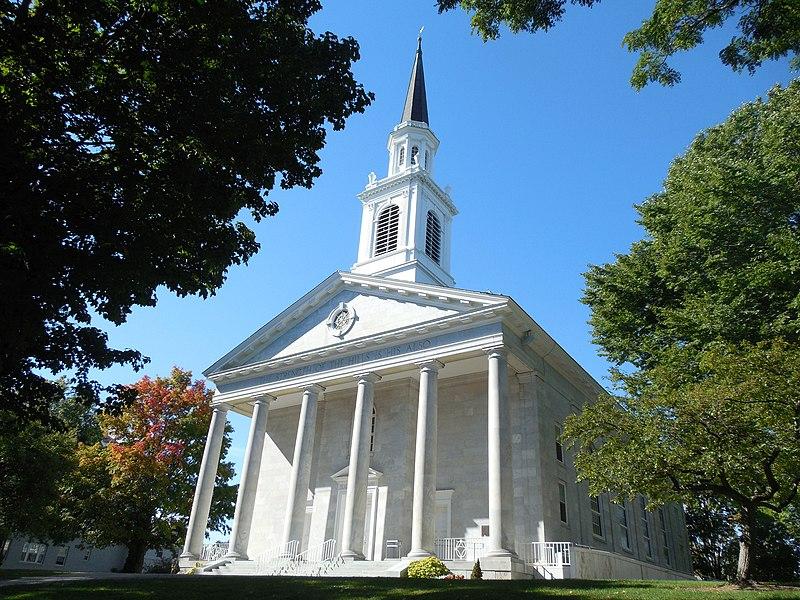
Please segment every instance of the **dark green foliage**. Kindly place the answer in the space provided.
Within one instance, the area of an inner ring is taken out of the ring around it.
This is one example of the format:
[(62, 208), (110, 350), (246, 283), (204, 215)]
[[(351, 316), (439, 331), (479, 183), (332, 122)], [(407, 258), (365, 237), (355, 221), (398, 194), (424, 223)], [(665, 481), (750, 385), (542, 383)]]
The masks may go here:
[(470, 575), (470, 579), (476, 580), (480, 580), (483, 576), (479, 560), (476, 560)]
[(656, 503), (709, 497), (734, 508), (741, 548), (737, 579), (750, 577), (749, 549), (758, 534), (756, 520), (760, 511), (769, 510), (779, 518), (794, 505), (800, 482), (800, 235), (790, 220), (800, 207), (800, 80), (783, 89), (775, 87), (766, 102), (760, 100), (740, 107), (726, 122), (699, 135), (684, 155), (673, 162), (662, 191), (637, 207), (647, 236), (610, 264), (590, 267), (584, 301), (592, 310), (591, 322), (595, 341), (616, 367), (613, 374), (619, 396), (605, 396), (566, 423), (565, 434), (580, 446), (576, 461), (581, 477), (591, 479), (592, 493), (612, 490), (631, 496), (640, 492)]
[[(688, 508), (686, 514), (694, 569), (696, 574), (706, 579), (731, 580), (736, 578), (739, 541), (736, 526), (736, 511), (720, 502), (701, 499)], [(762, 511), (757, 515), (754, 538), (757, 542), (753, 549), (753, 576), (755, 580), (789, 582), (800, 578), (800, 540), (793, 536), (788, 526)]]
[(0, 411), (0, 545), (14, 534), (21, 534), (36, 539), (58, 538), (61, 527), (60, 515), (57, 507), (60, 496), (60, 485), (75, 464), (73, 453), (75, 442), (71, 433), (49, 429), (38, 423), (24, 423), (14, 414), (7, 411)]
[(64, 393), (36, 371), (73, 371), (75, 392), (92, 404), (102, 392), (87, 371), (123, 362), (139, 368), (145, 360), (137, 351), (109, 349), (106, 334), (91, 324), (97, 315), (117, 325), (125, 321), (133, 306), (154, 306), (159, 285), (179, 295), (208, 296), (221, 286), (230, 267), (247, 261), (260, 248), (252, 231), (238, 218), (243, 211), (256, 221), (275, 214), (279, 206), (266, 198), (272, 187), (310, 186), (321, 171), (318, 164), (328, 125), (340, 130), (351, 113), (363, 111), (372, 98), (354, 79), (350, 67), (360, 57), (356, 41), (326, 33), (317, 36), (307, 26), (308, 18), (321, 8), (317, 0), (219, 0), (212, 2), (147, 2), (139, 0), (88, 0), (79, 2), (0, 0), (0, 198), (0, 408), (31, 418), (45, 418), (48, 407)]
[[(703, 35), (707, 30), (719, 27), (731, 19), (738, 19), (738, 33), (720, 53), (722, 62), (737, 71), (754, 71), (765, 61), (790, 55), (794, 57), (793, 66), (798, 67), (797, 55), (800, 50), (800, 4), (795, 0), (657, 0), (650, 18), (644, 21), (639, 29), (632, 31), (625, 36), (624, 43), (630, 51), (639, 52), (639, 59), (632, 74), (631, 83), (634, 88), (640, 89), (652, 81), (671, 86), (680, 81), (680, 73), (666, 63), (677, 52), (692, 49), (703, 42)], [(501, 25), (506, 25), (512, 32), (548, 30), (563, 18), (568, 0), (437, 0), (440, 13), (460, 7), (470, 13), (472, 27), (485, 41), (499, 37)], [(570, 4), (589, 6), (596, 4), (600, 0), (570, 0)]]

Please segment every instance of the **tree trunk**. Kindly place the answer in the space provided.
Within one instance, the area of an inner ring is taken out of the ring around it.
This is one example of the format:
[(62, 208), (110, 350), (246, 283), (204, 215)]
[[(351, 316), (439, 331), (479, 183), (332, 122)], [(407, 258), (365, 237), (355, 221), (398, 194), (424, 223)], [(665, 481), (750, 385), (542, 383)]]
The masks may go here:
[(740, 512), (740, 521), (739, 552), (736, 579), (737, 583), (742, 584), (750, 583), (752, 566), (752, 558), (754, 542), (753, 537), (755, 530), (755, 510), (752, 508), (747, 508), (743, 507)]
[(127, 544), (128, 554), (122, 570), (126, 573), (139, 573), (142, 571), (145, 555), (147, 551), (147, 545), (143, 542), (138, 541)]

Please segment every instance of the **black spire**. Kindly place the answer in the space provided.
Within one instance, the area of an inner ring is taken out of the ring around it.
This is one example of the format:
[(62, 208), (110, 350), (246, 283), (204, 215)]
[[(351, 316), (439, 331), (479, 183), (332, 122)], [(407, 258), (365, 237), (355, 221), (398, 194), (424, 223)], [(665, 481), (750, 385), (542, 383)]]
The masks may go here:
[(421, 45), (422, 41), (421, 30), (420, 32), (415, 59), (409, 84), (401, 122), (410, 121), (424, 122), (429, 125), (428, 116)]

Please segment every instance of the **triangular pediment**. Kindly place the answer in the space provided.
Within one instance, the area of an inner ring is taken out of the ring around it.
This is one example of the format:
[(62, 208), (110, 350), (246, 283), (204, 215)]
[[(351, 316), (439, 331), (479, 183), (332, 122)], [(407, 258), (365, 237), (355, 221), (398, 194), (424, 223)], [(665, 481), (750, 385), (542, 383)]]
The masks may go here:
[(504, 303), (507, 299), (501, 296), (377, 277), (336, 272), (244, 341), (205, 371), (207, 376), (237, 368), (300, 355), (319, 350), (332, 349), (339, 345), (372, 338), (383, 334), (421, 326)]

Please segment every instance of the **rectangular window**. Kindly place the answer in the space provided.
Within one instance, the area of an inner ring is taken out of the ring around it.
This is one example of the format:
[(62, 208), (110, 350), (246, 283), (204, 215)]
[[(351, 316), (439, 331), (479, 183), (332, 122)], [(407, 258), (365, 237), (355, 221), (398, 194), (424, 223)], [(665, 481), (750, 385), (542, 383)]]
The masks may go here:
[(600, 498), (596, 496), (592, 496), (590, 499), (590, 505), (592, 524), (592, 532), (596, 537), (603, 538), (603, 532), (602, 517), (600, 505)]
[(617, 504), (616, 507), (618, 522), (620, 530), (622, 547), (627, 550), (630, 550), (630, 538), (626, 506), (623, 504)]
[(671, 557), (669, 545), (669, 541), (664, 510), (662, 506), (658, 509), (662, 541), (663, 553), (664, 559), (667, 565), (671, 565)]
[(85, 561), (89, 561), (91, 557), (92, 553), (92, 547), (85, 547), (84, 550), (83, 560)]
[(65, 565), (69, 550), (69, 546), (57, 546), (57, 552), (55, 562), (56, 565), (61, 566)]
[(566, 483), (560, 480), (558, 484), (559, 496), (559, 507), (560, 519), (563, 524), (568, 524), (567, 496)]
[(484, 537), (488, 537), (490, 529), (489, 530), (489, 525), (482, 525), (481, 528), (481, 536)]
[(564, 462), (562, 441), (561, 443), (562, 427), (556, 423), (555, 428), (555, 451), (556, 459), (560, 462)]
[(648, 513), (646, 507), (646, 501), (644, 497), (640, 495), (639, 500), (642, 535), (644, 540), (646, 553), (646, 557), (651, 558), (653, 557), (652, 548), (652, 543), (649, 524)]
[(47, 548), (46, 544), (30, 542), (23, 544), (20, 562), (43, 564)]

